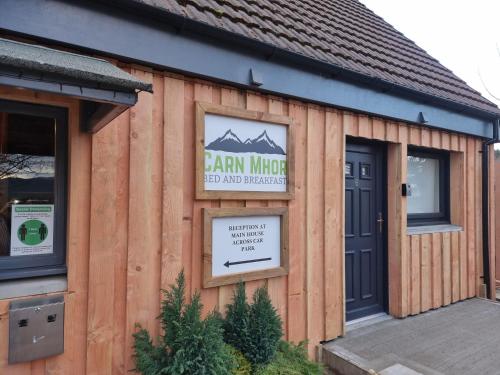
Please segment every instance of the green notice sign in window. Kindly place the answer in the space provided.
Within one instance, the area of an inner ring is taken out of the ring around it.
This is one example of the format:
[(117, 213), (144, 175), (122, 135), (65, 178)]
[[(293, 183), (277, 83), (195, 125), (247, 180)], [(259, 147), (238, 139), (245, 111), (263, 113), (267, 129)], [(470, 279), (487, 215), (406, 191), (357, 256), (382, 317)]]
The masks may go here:
[(53, 254), (53, 235), (54, 205), (12, 205), (11, 232), (11, 244), (10, 255), (12, 256)]

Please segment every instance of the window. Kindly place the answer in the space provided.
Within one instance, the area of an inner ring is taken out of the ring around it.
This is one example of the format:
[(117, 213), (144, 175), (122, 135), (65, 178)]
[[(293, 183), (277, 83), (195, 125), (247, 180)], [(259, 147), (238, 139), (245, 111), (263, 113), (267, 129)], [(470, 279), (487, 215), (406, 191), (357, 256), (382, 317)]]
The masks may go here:
[(444, 224), (449, 223), (449, 201), (450, 197), (449, 188), (449, 154), (445, 152), (416, 148), (408, 148), (407, 180), (409, 188), (407, 201), (408, 225), (421, 225)]
[(0, 280), (24, 278), (29, 277), (62, 274), (66, 273), (65, 258), (66, 218), (67, 137), (66, 110), (54, 107), (40, 106), (23, 103), (0, 100)]

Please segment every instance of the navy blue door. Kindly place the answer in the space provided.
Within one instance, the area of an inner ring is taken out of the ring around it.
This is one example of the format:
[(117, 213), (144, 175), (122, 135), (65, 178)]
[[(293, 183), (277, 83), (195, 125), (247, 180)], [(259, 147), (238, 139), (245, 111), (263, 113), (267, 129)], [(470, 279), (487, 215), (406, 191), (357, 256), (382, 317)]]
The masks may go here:
[(346, 310), (346, 317), (348, 321), (381, 312), (386, 310), (387, 291), (385, 286), (386, 282), (385, 220), (385, 210), (384, 153), (382, 148), (376, 145), (356, 144), (348, 143), (346, 150), (345, 179), (345, 252)]

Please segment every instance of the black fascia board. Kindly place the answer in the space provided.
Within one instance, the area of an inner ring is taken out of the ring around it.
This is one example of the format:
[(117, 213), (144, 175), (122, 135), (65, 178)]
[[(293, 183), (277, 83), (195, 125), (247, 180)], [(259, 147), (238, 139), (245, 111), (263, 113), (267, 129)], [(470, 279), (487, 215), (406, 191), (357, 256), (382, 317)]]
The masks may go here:
[[(145, 5), (127, 0), (120, 1), (50, 0), (3, 0), (3, 11), (0, 15), (0, 28), (8, 33), (66, 46), (90, 53), (104, 54), (124, 61), (225, 83), (244, 88), (250, 87), (248, 80), (242, 81), (242, 70), (259, 64), (266, 69), (267, 76), (272, 75), (295, 74), (292, 85), (277, 77), (271, 85), (264, 84), (257, 90), (315, 103), (324, 104), (399, 121), (419, 124), (417, 115), (420, 111), (431, 112), (429, 126), (487, 138), (492, 138), (493, 124), (498, 114), (426, 94), (322, 62), (232, 33)], [(232, 64), (226, 72), (223, 67), (231, 59)], [(213, 58), (217, 58), (219, 67), (214, 68)], [(86, 20), (87, 24), (77, 24), (80, 19)], [(28, 22), (36, 17), (37, 22)], [(339, 91), (346, 95), (338, 96)], [(204, 54), (211, 54), (204, 59)]]

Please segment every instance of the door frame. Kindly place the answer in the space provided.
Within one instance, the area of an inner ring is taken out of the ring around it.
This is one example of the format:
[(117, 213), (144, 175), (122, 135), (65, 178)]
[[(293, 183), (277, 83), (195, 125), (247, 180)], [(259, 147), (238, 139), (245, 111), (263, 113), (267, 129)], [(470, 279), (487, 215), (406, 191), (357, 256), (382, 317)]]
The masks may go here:
[[(376, 162), (383, 167), (378, 168), (375, 175), (377, 194), (383, 199), (377, 207), (383, 215), (384, 223), (382, 235), (377, 237), (377, 247), (382, 248), (382, 264), (383, 266), (382, 273), (383, 309), (385, 313), (389, 314), (389, 262), (388, 239), (389, 225), (391, 225), (388, 220), (388, 157), (387, 143), (379, 141), (347, 136), (345, 138), (345, 145), (343, 173), (344, 179), (343, 178), (344, 191), (345, 189), (345, 164), (347, 157), (347, 151), (353, 151), (362, 152), (363, 146), (368, 146), (376, 150)], [(343, 258), (344, 272), (344, 288), (343, 292), (344, 318), (344, 324), (347, 324), (346, 293), (346, 285), (345, 280), (346, 276), (345, 263), (345, 234), (343, 232), (344, 240)], [(346, 214), (345, 207), (345, 191), (343, 193), (344, 203), (344, 218)], [(344, 225), (344, 231), (345, 233), (345, 223)]]

